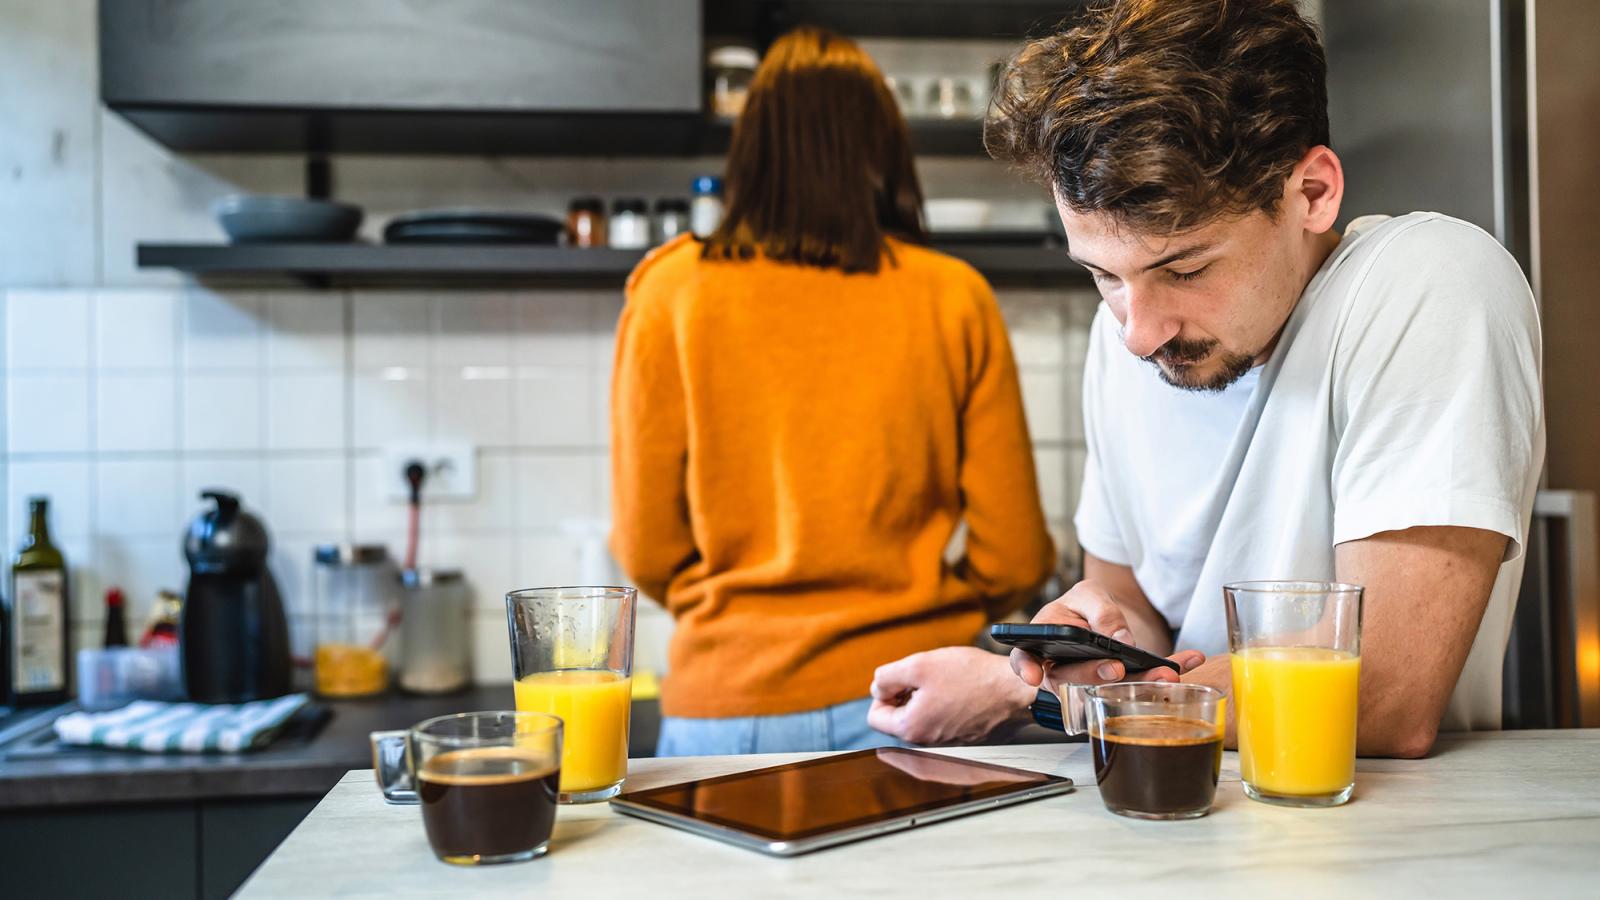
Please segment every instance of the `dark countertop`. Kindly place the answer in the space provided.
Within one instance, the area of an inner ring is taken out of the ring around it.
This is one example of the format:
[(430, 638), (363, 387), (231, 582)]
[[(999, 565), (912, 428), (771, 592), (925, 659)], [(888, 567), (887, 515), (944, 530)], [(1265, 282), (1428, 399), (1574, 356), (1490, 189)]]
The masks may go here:
[[(476, 687), (458, 694), (435, 697), (394, 695), (363, 701), (318, 701), (333, 713), (321, 726), (292, 730), (262, 750), (238, 754), (153, 754), (60, 745), (49, 726), (56, 716), (72, 707), (11, 717), (0, 723), (0, 810), (27, 807), (176, 801), (232, 797), (321, 796), (349, 770), (372, 767), (368, 732), (407, 727), (429, 717), (472, 710), (513, 708), (511, 686)], [(634, 704), (631, 756), (651, 756), (659, 718), (657, 705), (651, 700)]]

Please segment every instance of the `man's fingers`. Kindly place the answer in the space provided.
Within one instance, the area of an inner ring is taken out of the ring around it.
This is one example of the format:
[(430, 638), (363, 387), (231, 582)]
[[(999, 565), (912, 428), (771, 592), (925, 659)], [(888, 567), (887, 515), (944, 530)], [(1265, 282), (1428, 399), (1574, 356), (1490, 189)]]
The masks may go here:
[(1044, 677), (1044, 670), (1039, 660), (1031, 654), (1019, 649), (1013, 649), (1010, 654), (1010, 664), (1013, 671), (1027, 684), (1034, 687), (1039, 687)]
[(1112, 660), (1087, 660), (1069, 664), (1058, 663), (1053, 666), (1050, 675), (1050, 682), (1057, 685), (1074, 684), (1098, 684), (1114, 682), (1122, 679), (1127, 672), (1122, 663)]
[(896, 706), (876, 700), (870, 705), (867, 717), (869, 726), (882, 733), (897, 737), (902, 737), (905, 706)]
[(918, 683), (914, 676), (913, 657), (907, 657), (878, 667), (875, 671), (870, 690), (871, 695), (874, 699), (887, 702), (894, 702), (917, 687)]

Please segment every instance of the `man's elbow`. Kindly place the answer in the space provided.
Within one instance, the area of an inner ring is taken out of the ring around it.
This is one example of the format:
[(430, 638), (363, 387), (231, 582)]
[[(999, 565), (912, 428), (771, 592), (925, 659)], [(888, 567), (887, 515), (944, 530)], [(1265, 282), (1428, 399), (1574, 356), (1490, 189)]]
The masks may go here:
[(1414, 759), (1425, 757), (1431, 752), (1438, 735), (1438, 724), (1412, 723), (1389, 729), (1375, 738), (1360, 741), (1363, 756)]

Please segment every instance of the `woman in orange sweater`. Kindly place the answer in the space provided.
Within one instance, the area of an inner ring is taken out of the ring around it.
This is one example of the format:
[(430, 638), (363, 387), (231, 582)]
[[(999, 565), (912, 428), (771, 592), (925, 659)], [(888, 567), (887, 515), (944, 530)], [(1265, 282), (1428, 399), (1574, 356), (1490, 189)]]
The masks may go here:
[[(874, 668), (922, 650), (972, 643), (985, 624), (1022, 606), (1051, 572), (1055, 555), (1043, 520), (1013, 355), (990, 288), (970, 266), (925, 248), (918, 186), (905, 123), (877, 67), (853, 41), (807, 27), (776, 41), (756, 74), (727, 156), (727, 218), (704, 243), (682, 237), (653, 252), (631, 276), (619, 330), (613, 393), (613, 551), (628, 575), (676, 618), (663, 694), (662, 755), (850, 749), (896, 743), (865, 724)], [(950, 563), (945, 551), (964, 520), (964, 554)]]

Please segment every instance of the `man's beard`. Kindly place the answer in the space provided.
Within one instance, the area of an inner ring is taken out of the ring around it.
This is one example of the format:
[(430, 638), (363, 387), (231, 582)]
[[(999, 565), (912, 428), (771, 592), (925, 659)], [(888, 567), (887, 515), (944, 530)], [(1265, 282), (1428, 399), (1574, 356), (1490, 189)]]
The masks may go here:
[(1203, 377), (1190, 370), (1192, 364), (1207, 360), (1220, 344), (1215, 340), (1188, 341), (1175, 337), (1143, 359), (1155, 366), (1165, 384), (1185, 390), (1201, 392), (1220, 392), (1239, 380), (1255, 365), (1256, 354), (1241, 354), (1225, 351), (1219, 356), (1220, 368)]

